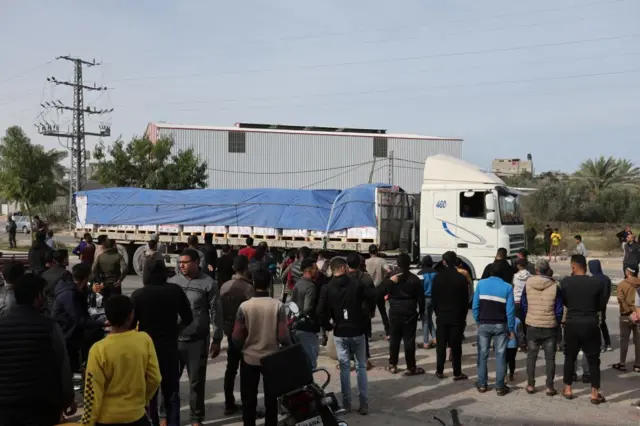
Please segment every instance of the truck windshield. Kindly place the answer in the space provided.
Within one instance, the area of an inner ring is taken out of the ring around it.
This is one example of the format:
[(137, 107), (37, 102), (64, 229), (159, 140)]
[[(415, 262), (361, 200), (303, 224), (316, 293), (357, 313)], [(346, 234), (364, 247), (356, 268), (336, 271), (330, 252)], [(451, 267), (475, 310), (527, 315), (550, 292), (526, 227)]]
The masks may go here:
[(520, 196), (511, 194), (504, 192), (498, 192), (498, 196), (499, 212), (502, 225), (512, 225), (523, 224), (523, 221), (521, 211), (521, 203)]

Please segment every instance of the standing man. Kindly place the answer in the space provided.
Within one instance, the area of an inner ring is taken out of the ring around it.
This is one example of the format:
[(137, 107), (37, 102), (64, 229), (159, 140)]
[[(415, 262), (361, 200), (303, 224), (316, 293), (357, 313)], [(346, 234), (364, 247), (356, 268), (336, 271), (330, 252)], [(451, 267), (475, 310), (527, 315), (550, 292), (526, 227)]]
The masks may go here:
[[(603, 287), (606, 294), (610, 295), (612, 290), (612, 283), (610, 278), (603, 273), (600, 260), (596, 259), (588, 260), (588, 268), (592, 276), (598, 279)], [(600, 326), (602, 337), (604, 343), (602, 352), (608, 352), (613, 350), (611, 346), (611, 339), (606, 320), (606, 309), (600, 312)], [(638, 299), (640, 299), (639, 295)]]
[[(202, 250), (200, 250), (198, 246), (199, 242), (197, 235), (192, 235), (188, 237), (188, 247), (187, 249), (195, 251), (199, 257), (198, 266), (205, 274), (209, 275), (209, 272), (206, 261), (205, 254)], [(180, 274), (182, 270), (179, 263), (176, 266), (176, 274)]]
[(491, 271), (493, 270), (497, 277), (508, 283), (512, 283), (515, 272), (514, 268), (511, 265), (508, 260), (508, 253), (506, 248), (501, 247), (497, 250), (494, 262), (487, 265), (484, 270), (481, 279), (486, 279), (492, 276)]
[[(53, 252), (53, 265), (45, 271), (42, 276), (47, 282), (44, 292), (45, 296), (45, 309), (50, 312), (56, 297), (56, 286), (62, 281), (73, 281), (70, 272), (66, 269), (69, 265), (69, 255), (67, 249), (58, 249)], [(91, 267), (89, 265), (89, 271), (91, 271)]]
[(332, 273), (332, 280), (322, 289), (318, 303), (317, 310), (318, 316), (327, 330), (333, 330), (333, 334), (340, 368), (340, 378), (343, 401), (343, 409), (351, 411), (351, 396), (350, 361), (352, 357), (355, 359), (360, 405), (358, 412), (362, 415), (368, 414), (368, 404), (366, 358), (366, 351), (367, 313), (363, 307), (367, 301), (372, 302), (375, 298), (375, 292), (358, 283), (348, 276), (348, 266), (345, 260), (339, 257), (335, 257), (330, 262)]
[[(370, 257), (365, 262), (367, 272), (372, 278), (376, 288), (380, 286), (386, 276), (392, 271), (385, 260), (379, 256), (378, 247), (374, 244), (369, 245), (369, 253)], [(387, 316), (386, 302), (383, 295), (378, 292), (379, 296), (376, 302), (383, 323), (385, 334), (385, 339), (389, 341), (390, 335), (390, 327), (388, 315)]]
[(217, 261), (217, 282), (219, 287), (231, 279), (234, 273), (234, 259), (231, 253), (231, 247), (228, 245), (223, 245), (221, 249), (222, 254)]
[(537, 235), (537, 233), (536, 229), (532, 226), (526, 231), (526, 249), (530, 252), (535, 252), (535, 239)]
[(553, 234), (553, 230), (551, 228), (549, 224), (548, 223), (545, 227), (543, 235), (544, 239), (545, 254), (550, 258), (551, 254), (551, 235)]
[(435, 275), (431, 292), (431, 302), (436, 316), (437, 356), (436, 377), (441, 380), (445, 377), (443, 372), (445, 364), (447, 347), (451, 347), (451, 355), (453, 367), (454, 381), (465, 380), (469, 377), (461, 372), (462, 340), (469, 306), (468, 299), (468, 286), (467, 279), (455, 269), (457, 258), (455, 252), (449, 251), (443, 254), (442, 261), (443, 268)]
[[(222, 324), (222, 311), (218, 287), (214, 280), (204, 272), (200, 266), (201, 260), (197, 251), (190, 248), (183, 251), (179, 259), (179, 266), (181, 273), (174, 276), (170, 282), (177, 284), (183, 289), (189, 300), (193, 315), (193, 322), (180, 333), (178, 345), (180, 360), (180, 376), (186, 366), (190, 384), (190, 420), (192, 424), (200, 426), (204, 420), (205, 414), (205, 392), (207, 361), (208, 355), (213, 359), (220, 354), (220, 345), (223, 335)], [(210, 329), (213, 325), (213, 337), (210, 344)]]
[(204, 244), (202, 248), (202, 252), (204, 253), (204, 256), (206, 267), (205, 273), (215, 279), (215, 275), (217, 259), (217, 250), (213, 244), (213, 234), (207, 232), (204, 237)]
[(425, 314), (422, 319), (423, 341), (422, 348), (429, 349), (436, 347), (436, 325), (433, 318), (434, 312), (432, 301), (432, 290), (434, 278), (437, 274), (434, 268), (434, 263), (432, 257), (428, 255), (422, 259), (422, 267), (418, 274), (419, 278), (422, 278), (425, 301)]
[(476, 287), (473, 300), (473, 315), (478, 327), (477, 345), (478, 349), (478, 375), (477, 390), (481, 393), (486, 392), (488, 387), (488, 372), (487, 365), (492, 339), (495, 347), (496, 365), (496, 391), (498, 396), (506, 396), (510, 390), (505, 383), (506, 367), (506, 349), (508, 340), (515, 337), (515, 306), (512, 286), (501, 278), (502, 270), (499, 263), (494, 263), (490, 269), (490, 277), (479, 281)]
[(551, 255), (554, 256), (555, 261), (557, 261), (557, 257), (559, 253), (560, 249), (559, 247), (562, 240), (562, 237), (560, 233), (558, 228), (554, 228), (553, 233), (551, 235), (551, 251), (552, 251)]
[(389, 305), (390, 332), (389, 365), (388, 370), (395, 375), (398, 371), (398, 362), (400, 346), (404, 342), (405, 360), (407, 368), (405, 376), (423, 375), (425, 370), (417, 366), (415, 357), (416, 347), (415, 340), (418, 320), (424, 315), (425, 306), (424, 293), (422, 283), (416, 275), (410, 272), (410, 258), (408, 254), (403, 253), (398, 256), (397, 262), (399, 273), (383, 281), (379, 288), (381, 295), (388, 295)]
[[(363, 258), (357, 253), (350, 253), (347, 257), (348, 270), (348, 275), (359, 284), (369, 289), (369, 291), (373, 293), (376, 289), (371, 277), (367, 272), (362, 270), (363, 262), (362, 264)], [(367, 301), (363, 307), (367, 314), (366, 318), (367, 322), (367, 333), (365, 334), (366, 342), (367, 370), (370, 370), (374, 367), (370, 360), (370, 347), (369, 343), (372, 335), (372, 318), (375, 313), (375, 309), (376, 307), (374, 301)], [(316, 276), (323, 277), (323, 274), (316, 272)]]
[(235, 272), (231, 279), (225, 282), (221, 287), (220, 294), (223, 317), (223, 327), (224, 333), (227, 337), (228, 346), (227, 351), (227, 362), (224, 380), (225, 404), (225, 415), (232, 415), (240, 411), (240, 406), (236, 404), (234, 393), (235, 379), (238, 373), (242, 356), (240, 348), (235, 347), (232, 337), (233, 329), (237, 313), (239, 308), (242, 303), (254, 297), (255, 291), (252, 279), (248, 269), (249, 263), (246, 256), (240, 255), (233, 260), (233, 268)]
[(526, 335), (527, 345), (527, 370), (528, 382), (526, 392), (532, 395), (535, 391), (536, 363), (541, 346), (544, 351), (546, 370), (546, 394), (551, 397), (557, 394), (554, 386), (555, 370), (556, 366), (555, 361), (558, 331), (561, 325), (563, 313), (563, 304), (560, 292), (556, 282), (552, 277), (552, 272), (548, 260), (540, 257), (536, 263), (536, 275), (527, 279), (521, 298), (521, 307), (525, 325), (527, 329)]
[[(281, 346), (288, 347), (291, 343), (284, 306), (281, 302), (276, 299), (269, 297), (270, 273), (262, 270), (257, 272), (254, 282), (255, 296), (241, 304), (238, 310), (233, 330), (232, 338), (234, 346), (242, 352), (241, 377), (241, 390), (243, 418), (244, 426), (256, 426), (258, 389), (260, 378), (263, 373), (261, 365), (261, 358), (279, 352)], [(277, 396), (265, 392), (265, 426), (278, 426), (278, 409)]]
[(627, 236), (632, 233), (630, 226), (626, 226), (623, 230), (617, 233), (616, 236), (619, 240), (619, 242), (621, 245), (623, 252), (625, 251), (625, 247), (627, 240)]
[(580, 234), (574, 236), (574, 238), (576, 245), (576, 253), (581, 255), (585, 257), (585, 259), (588, 255), (588, 253), (581, 236)]
[(640, 262), (640, 246), (636, 240), (635, 235), (628, 233), (627, 236), (627, 240), (624, 251), (623, 266), (623, 273), (626, 278), (626, 267), (631, 266), (637, 268)]
[(17, 248), (16, 233), (17, 235), (17, 225), (12, 216), (8, 216), (8, 221), (6, 227), (9, 237), (9, 242), (10, 248)]
[(618, 371), (626, 371), (626, 361), (630, 340), (632, 334), (635, 351), (633, 372), (640, 373), (640, 330), (638, 325), (630, 318), (636, 309), (635, 304), (638, 289), (640, 289), (640, 278), (638, 278), (638, 270), (631, 266), (626, 267), (626, 277), (617, 287), (617, 298), (619, 303), (620, 315), (619, 325), (620, 333), (620, 362), (611, 366)]
[(246, 239), (246, 246), (239, 251), (238, 254), (239, 255), (245, 256), (250, 261), (252, 260), (255, 254), (256, 250), (253, 246), (254, 244), (254, 240), (251, 236)]
[(583, 255), (572, 255), (571, 260), (572, 275), (563, 279), (560, 284), (562, 300), (567, 309), (564, 332), (565, 349), (564, 380), (565, 387), (563, 391), (563, 396), (568, 399), (573, 399), (572, 385), (576, 359), (581, 349), (589, 365), (591, 384), (591, 403), (598, 404), (606, 401), (599, 391), (600, 385), (600, 334), (598, 312), (606, 308), (609, 296), (597, 278), (586, 275), (587, 265)]
[(529, 252), (527, 249), (520, 249), (516, 254), (516, 260), (519, 259), (524, 259), (525, 261), (525, 268), (531, 275), (535, 275), (536, 273), (535, 269), (535, 265), (528, 260)]
[(16, 306), (0, 318), (0, 422), (9, 425), (59, 425), (62, 412), (68, 415), (74, 414), (76, 410), (70, 365), (61, 330), (54, 320), (40, 313), (44, 300), (43, 292), (46, 281), (40, 277), (32, 274), (26, 274), (14, 286)]
[(19, 262), (16, 262), (9, 260), (4, 263), (3, 274), (5, 285), (0, 288), (0, 317), (7, 314), (16, 305), (15, 292), (15, 286), (20, 279), (24, 276), (25, 272), (23, 264)]
[(42, 234), (37, 234), (35, 239), (30, 249), (28, 254), (29, 264), (32, 271), (35, 275), (41, 276), (47, 269), (47, 258), (53, 251), (45, 242), (45, 238)]
[(317, 272), (317, 266), (312, 258), (306, 258), (301, 263), (302, 277), (297, 281), (292, 294), (292, 301), (300, 308), (300, 316), (295, 325), (295, 334), (296, 342), (300, 343), (309, 360), (312, 371), (316, 368), (317, 364), (318, 350), (318, 335), (320, 328), (316, 311), (318, 296), (318, 289), (313, 279)]
[(180, 426), (180, 400), (179, 396), (180, 364), (178, 349), (178, 337), (181, 329), (191, 325), (193, 318), (190, 303), (184, 291), (178, 285), (167, 282), (167, 269), (163, 260), (150, 257), (144, 262), (143, 281), (143, 287), (134, 291), (131, 297), (134, 310), (134, 316), (133, 325), (137, 323), (139, 331), (145, 332), (151, 337), (158, 360), (159, 369), (162, 378), (160, 388), (149, 403), (148, 413), (153, 426)]
[(114, 240), (107, 239), (105, 242), (106, 249), (97, 257), (93, 266), (92, 274), (94, 281), (102, 286), (101, 293), (103, 297), (103, 304), (113, 295), (117, 295), (122, 294), (122, 283), (126, 277), (128, 272), (128, 266), (123, 256), (118, 251)]

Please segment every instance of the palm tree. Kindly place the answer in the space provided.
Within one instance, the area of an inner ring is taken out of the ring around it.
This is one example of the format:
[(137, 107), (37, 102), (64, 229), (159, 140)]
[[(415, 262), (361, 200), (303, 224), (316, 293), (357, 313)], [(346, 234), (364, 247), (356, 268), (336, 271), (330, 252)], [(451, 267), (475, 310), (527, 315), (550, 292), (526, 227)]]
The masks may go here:
[(575, 176), (584, 180), (593, 195), (597, 195), (607, 189), (632, 186), (636, 187), (640, 185), (640, 170), (627, 160), (618, 160), (612, 157), (606, 158), (602, 156), (597, 159), (589, 159), (581, 164)]

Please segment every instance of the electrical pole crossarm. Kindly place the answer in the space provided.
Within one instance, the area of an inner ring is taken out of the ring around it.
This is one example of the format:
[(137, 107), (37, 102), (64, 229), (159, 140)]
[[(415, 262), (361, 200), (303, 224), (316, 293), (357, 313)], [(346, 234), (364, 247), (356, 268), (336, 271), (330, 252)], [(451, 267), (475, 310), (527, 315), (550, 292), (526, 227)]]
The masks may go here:
[(100, 63), (96, 63), (95, 59), (91, 62), (77, 58), (65, 55), (63, 56), (59, 56), (55, 58), (58, 60), (62, 59), (65, 60), (70, 61), (89, 66), (97, 66), (102, 64)]

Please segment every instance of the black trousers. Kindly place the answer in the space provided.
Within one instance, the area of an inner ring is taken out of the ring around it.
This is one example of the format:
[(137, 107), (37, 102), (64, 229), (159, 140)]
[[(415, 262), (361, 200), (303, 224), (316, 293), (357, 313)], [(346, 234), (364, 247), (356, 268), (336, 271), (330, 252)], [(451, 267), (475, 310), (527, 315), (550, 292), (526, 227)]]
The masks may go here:
[[(515, 315), (521, 322), (524, 326), (525, 322), (524, 311), (520, 303), (515, 303)], [(524, 336), (526, 341), (526, 339), (527, 327), (522, 327)]]
[(205, 390), (208, 353), (209, 337), (204, 339), (189, 341), (179, 341), (180, 370), (181, 377), (186, 366), (190, 387), (190, 396), (189, 400), (190, 410), (190, 423), (203, 423), (205, 415)]
[[(241, 395), (243, 410), (243, 426), (256, 426), (256, 421), (257, 403), (260, 378), (262, 374), (262, 367), (248, 364), (242, 360), (240, 369)], [(265, 387), (265, 426), (278, 426), (278, 415), (277, 396), (269, 395)]]
[(601, 318), (600, 327), (605, 346), (611, 346), (611, 339), (610, 335), (606, 321), (606, 310), (601, 311)]
[(416, 350), (416, 344), (415, 344), (417, 325), (417, 316), (392, 316), (389, 318), (390, 322), (390, 344), (389, 365), (398, 366), (398, 361), (401, 342), (404, 342), (405, 359), (408, 370), (413, 370), (416, 366), (416, 360), (415, 356)]
[(514, 375), (516, 367), (516, 357), (518, 349), (519, 348), (507, 348), (506, 351), (506, 368), (509, 375)]
[(233, 408), (236, 402), (234, 394), (235, 380), (239, 369), (242, 356), (241, 352), (236, 349), (230, 336), (227, 339), (228, 343), (227, 354), (227, 363), (224, 378), (225, 408)]
[(566, 322), (564, 330), (565, 353), (564, 374), (564, 382), (567, 386), (572, 384), (573, 374), (575, 370), (575, 365), (578, 354), (581, 348), (587, 360), (591, 375), (591, 386), (595, 388), (600, 388), (600, 330), (597, 318), (586, 318), (578, 320), (570, 320)]
[(461, 376), (462, 338), (464, 330), (464, 324), (446, 324), (437, 323), (436, 330), (436, 338), (437, 344), (436, 351), (437, 355), (436, 370), (437, 373), (443, 373), (447, 356), (447, 347), (451, 348), (452, 363), (454, 376)]
[(155, 347), (160, 371), (162, 378), (160, 388), (156, 393), (149, 403), (148, 410), (149, 417), (153, 426), (158, 426), (161, 419), (166, 419), (168, 426), (180, 426), (180, 405), (179, 392), (180, 370), (180, 360), (177, 345), (170, 345), (156, 344)]
[(381, 320), (382, 320), (386, 336), (390, 336), (390, 322), (389, 317), (387, 313), (386, 306), (386, 302), (384, 296), (380, 296), (376, 302), (378, 310), (380, 314)]
[(16, 236), (16, 232), (10, 232), (9, 235), (9, 242), (10, 248), (17, 248)]

